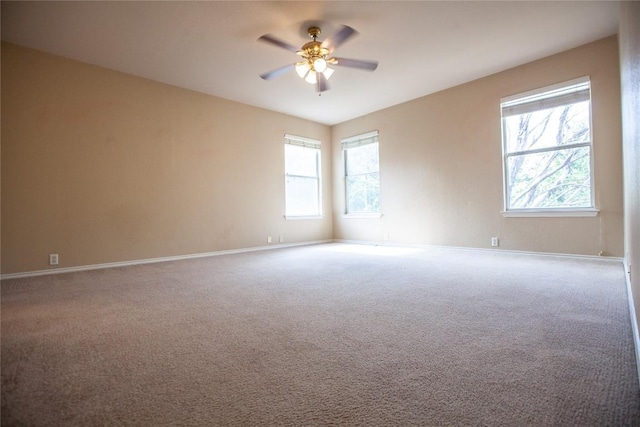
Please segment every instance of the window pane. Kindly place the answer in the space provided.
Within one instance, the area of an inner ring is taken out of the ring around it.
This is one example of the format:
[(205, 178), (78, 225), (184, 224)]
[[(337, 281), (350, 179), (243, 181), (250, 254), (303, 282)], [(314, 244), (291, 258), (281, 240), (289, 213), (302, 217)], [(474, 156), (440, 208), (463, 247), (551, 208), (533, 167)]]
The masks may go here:
[(350, 148), (345, 151), (346, 155), (346, 175), (354, 175), (366, 173), (377, 172), (379, 169), (378, 146), (377, 142), (372, 144), (369, 144), (358, 147)]
[(507, 179), (508, 209), (535, 208), (563, 208), (592, 207), (591, 192), (590, 147), (581, 147), (570, 149), (562, 149), (541, 153), (510, 156), (507, 160)]
[(518, 152), (543, 148), (560, 146), (582, 142), (590, 142), (590, 100), (578, 103), (517, 115), (510, 116), (503, 119), (507, 153)]
[(292, 216), (305, 215), (321, 215), (318, 190), (319, 190), (318, 180), (314, 178), (293, 177), (289, 176), (286, 179), (286, 215)]
[(352, 176), (346, 176), (346, 187), (347, 213), (373, 213), (380, 212), (380, 197), (379, 172)]
[(317, 177), (317, 164), (318, 150), (313, 148), (303, 147), (289, 144), (285, 144), (285, 168), (286, 174), (293, 175), (297, 175), (313, 177)]

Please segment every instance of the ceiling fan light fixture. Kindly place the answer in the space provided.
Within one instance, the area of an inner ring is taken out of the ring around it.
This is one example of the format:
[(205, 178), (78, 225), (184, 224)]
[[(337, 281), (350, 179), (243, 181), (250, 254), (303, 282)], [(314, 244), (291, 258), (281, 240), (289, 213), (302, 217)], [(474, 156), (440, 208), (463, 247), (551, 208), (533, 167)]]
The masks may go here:
[(296, 72), (299, 76), (299, 77), (304, 79), (307, 75), (311, 69), (309, 64), (306, 62), (296, 63), (295, 68)]
[(326, 67), (325, 71), (323, 73), (326, 79), (328, 80), (334, 72), (334, 69), (332, 69), (328, 67)]
[(320, 73), (324, 72), (327, 68), (327, 62), (322, 58), (314, 59), (313, 66), (316, 72), (320, 72)]
[(308, 83), (312, 84), (316, 84), (317, 83), (317, 79), (316, 72), (312, 70), (310, 70), (306, 76), (305, 81)]

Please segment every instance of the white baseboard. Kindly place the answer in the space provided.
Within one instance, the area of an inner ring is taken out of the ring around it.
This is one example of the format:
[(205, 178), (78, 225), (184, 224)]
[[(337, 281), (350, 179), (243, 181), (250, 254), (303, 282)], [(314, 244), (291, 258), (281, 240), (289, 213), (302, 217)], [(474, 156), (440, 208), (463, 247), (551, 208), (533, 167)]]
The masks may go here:
[(291, 247), (328, 243), (333, 241), (329, 239), (327, 240), (322, 240), (283, 244), (227, 250), (203, 253), (164, 257), (148, 259), (98, 264), (70, 267), (6, 274), (0, 276), (0, 280), (31, 277), (55, 274), (67, 273), (108, 268), (112, 268), (136, 265), (172, 261), (200, 258), (240, 253), (284, 248)]
[(630, 318), (632, 326), (632, 330), (635, 350), (636, 362), (638, 373), (639, 387), (640, 385), (640, 338), (638, 326), (638, 320), (635, 308), (634, 299), (632, 292), (631, 283), (628, 265), (626, 260), (627, 259), (623, 260), (625, 279), (626, 279), (628, 302), (629, 306)]
[(294, 243), (235, 249), (193, 254), (146, 259), (108, 263), (40, 270), (6, 274), (0, 275), (0, 280), (47, 275), (108, 268), (112, 268), (143, 264), (199, 258), (247, 252), (302, 246), (335, 242), (339, 243), (378, 246), (383, 246), (427, 249), (432, 248), (481, 251), (497, 251), (510, 253), (559, 257), (584, 258), (604, 261), (623, 262), (623, 258), (585, 255), (551, 253), (484, 248), (461, 247), (418, 244), (401, 244), (386, 241), (382, 242), (344, 239), (326, 239), (324, 240), (310, 241)]
[(431, 248), (444, 249), (467, 250), (472, 251), (486, 251), (506, 253), (517, 254), (555, 257), (572, 258), (589, 259), (607, 262), (623, 263), (623, 257), (617, 257), (589, 255), (554, 253), (526, 251), (508, 250), (497, 248), (484, 248), (462, 247), (420, 244), (410, 244), (394, 243), (386, 241), (381, 242), (339, 239), (333, 239), (333, 242), (340, 243), (365, 245), (398, 247), (427, 249)]

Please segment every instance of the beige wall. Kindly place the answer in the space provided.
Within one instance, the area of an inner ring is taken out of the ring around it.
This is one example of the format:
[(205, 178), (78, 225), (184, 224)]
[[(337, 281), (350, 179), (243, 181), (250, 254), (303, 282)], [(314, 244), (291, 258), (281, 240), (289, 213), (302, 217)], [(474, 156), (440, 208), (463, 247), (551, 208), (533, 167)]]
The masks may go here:
[(620, 17), (620, 50), (622, 101), (623, 150), (625, 161), (624, 165), (625, 201), (624, 207), (625, 215), (625, 258), (627, 265), (630, 269), (630, 281), (636, 316), (640, 314), (640, 2), (621, 2)]
[[(441, 245), (484, 248), (490, 247), (490, 238), (498, 235), (502, 249), (574, 254), (623, 256), (623, 237), (620, 102), (620, 83), (617, 41), (615, 36), (575, 49), (334, 126), (332, 131), (333, 147), (334, 239), (382, 241), (387, 232), (391, 243)], [(505, 218), (500, 214), (503, 207), (501, 152), (500, 98), (587, 75), (591, 77), (596, 201), (601, 214), (593, 218)], [(379, 129), (382, 219), (352, 219), (343, 217), (344, 206), (343, 168), (340, 138)]]
[[(286, 243), (328, 239), (379, 241), (388, 233), (391, 243), (489, 247), (491, 235), (500, 237), (502, 249), (578, 254), (623, 256), (623, 237), (619, 60), (615, 36), (582, 47), (334, 126), (334, 128), (7, 44), (2, 44), (2, 274), (48, 269), (48, 253), (60, 253), (61, 268), (267, 245), (266, 235), (284, 235)], [(499, 98), (586, 75), (592, 76), (593, 124), (597, 202), (601, 214), (594, 218), (503, 218)], [(325, 220), (284, 221), (283, 140), (284, 132), (323, 140), (323, 188)], [(345, 219), (340, 138), (379, 129), (383, 217), (379, 219)]]
[[(61, 267), (77, 266), (261, 246), (267, 246), (267, 235), (283, 235), (286, 243), (330, 239), (332, 235), (330, 168), (330, 128), (326, 126), (15, 46), (2, 44), (2, 274), (48, 269), (48, 253), (59, 253)], [(284, 158), (283, 137), (285, 133), (315, 138), (324, 142), (322, 152), (325, 219), (289, 222), (284, 219)]]

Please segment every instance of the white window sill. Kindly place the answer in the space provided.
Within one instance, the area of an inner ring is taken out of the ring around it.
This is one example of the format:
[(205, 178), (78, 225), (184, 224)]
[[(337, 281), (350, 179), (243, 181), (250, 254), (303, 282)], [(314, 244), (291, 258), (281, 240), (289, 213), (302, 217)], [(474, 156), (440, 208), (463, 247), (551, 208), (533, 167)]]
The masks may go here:
[(343, 218), (348, 219), (371, 219), (380, 218), (382, 217), (382, 213), (350, 213), (346, 214), (343, 214)]
[(322, 215), (304, 215), (294, 216), (288, 215), (290, 216), (285, 215), (284, 218), (287, 220), (309, 220), (318, 219), (322, 219), (325, 217)]
[(503, 217), (594, 217), (598, 215), (599, 211), (598, 209), (592, 209), (588, 208), (586, 209), (578, 209), (574, 210), (568, 209), (538, 209), (517, 210), (501, 211)]

